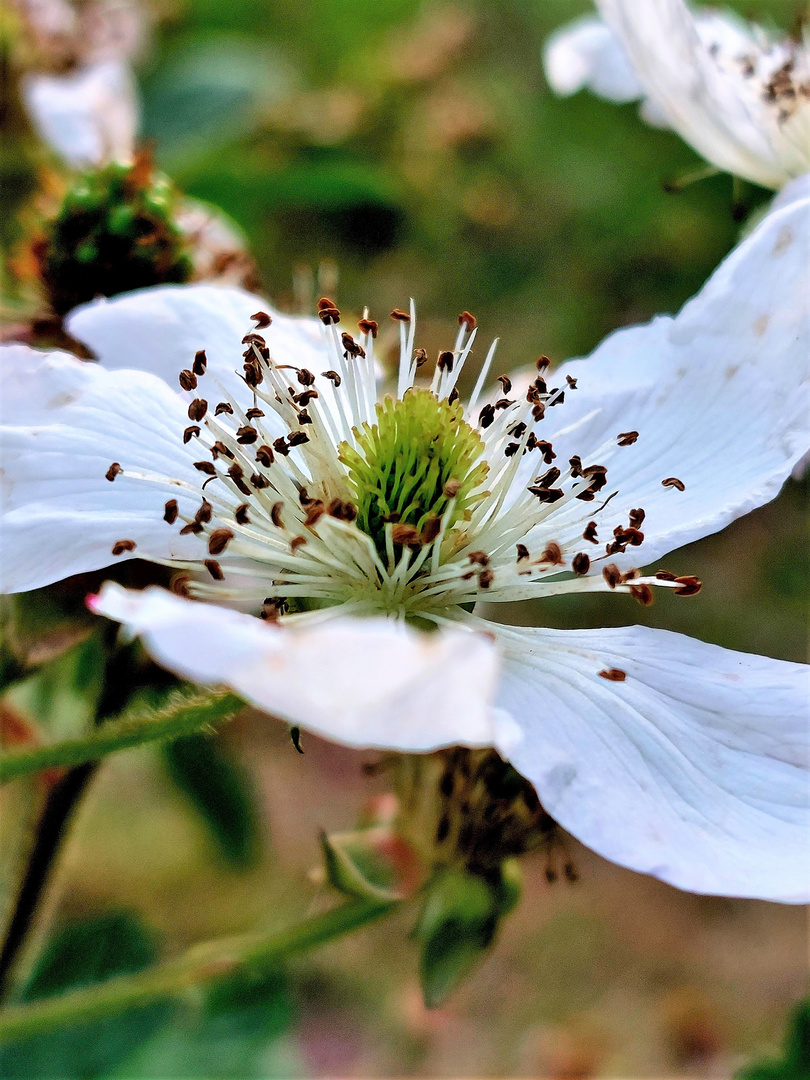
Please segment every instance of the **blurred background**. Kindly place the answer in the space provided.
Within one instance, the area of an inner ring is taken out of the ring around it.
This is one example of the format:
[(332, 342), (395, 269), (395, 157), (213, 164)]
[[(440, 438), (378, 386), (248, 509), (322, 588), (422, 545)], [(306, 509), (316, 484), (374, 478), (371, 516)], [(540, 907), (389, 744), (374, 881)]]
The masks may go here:
[[(665, 189), (702, 163), (675, 135), (645, 126), (632, 105), (617, 107), (584, 93), (559, 101), (544, 82), (540, 55), (549, 32), (590, 7), (575, 0), (344, 0), (154, 0), (137, 70), (145, 138), (158, 164), (186, 194), (224, 210), (247, 239), (264, 294), (283, 309), (304, 310), (324, 291), (343, 308), (379, 317), (415, 298), (423, 347), (445, 347), (462, 308), (474, 312), (485, 338), (500, 336), (501, 370), (587, 353), (613, 328), (677, 310), (696, 291), (740, 236), (740, 202), (750, 216), (767, 203), (771, 193), (719, 176), (670, 192)], [(443, 1008), (427, 1013), (420, 1001), (408, 916), (395, 917), (298, 961), (272, 980), (224, 989), (217, 1001), (123, 1021), (95, 1043), (116, 1047), (103, 1061), (71, 1051), (76, 1076), (190, 1077), (727, 1077), (743, 1064), (778, 1052), (790, 1008), (807, 992), (807, 917), (799, 907), (691, 896), (609, 864), (571, 842), (579, 882), (547, 884), (543, 859), (527, 859), (525, 896), (483, 967)], [(317, 832), (351, 828), (365, 800), (386, 786), (363, 775), (364, 756), (307, 737), (304, 757), (296, 754), (282, 725), (248, 712), (216, 738), (121, 754), (105, 761), (79, 815), (50, 899), (57, 927), (130, 941), (135, 956), (168, 955), (207, 937), (284, 923), (327, 906), (331, 895), (311, 871), (319, 864)], [(648, 609), (627, 598), (568, 598), (514, 609), (511, 620), (567, 627), (647, 622), (734, 648), (796, 661), (806, 657), (808, 594), (807, 483), (790, 482), (778, 500), (726, 530), (667, 559), (667, 568), (703, 579), (701, 595), (684, 601), (665, 593)], [(16, 95), (18, 27), (10, 13), (3, 23), (4, 151), (0, 165), (5, 317), (11, 322), (29, 314), (35, 301), (26, 272), (26, 241), (46, 192), (59, 186), (59, 164), (30, 131)], [(79, 647), (48, 673), (17, 686), (0, 706), (31, 717), (49, 733), (76, 729), (88, 707), (87, 657)], [(732, 7), (763, 24), (791, 28), (803, 7), (792, 0), (750, 0)], [(15, 1075), (67, 1075), (60, 1049), (46, 1042), (17, 1058)], [(38, 596), (30, 610), (59, 609), (59, 598)]]

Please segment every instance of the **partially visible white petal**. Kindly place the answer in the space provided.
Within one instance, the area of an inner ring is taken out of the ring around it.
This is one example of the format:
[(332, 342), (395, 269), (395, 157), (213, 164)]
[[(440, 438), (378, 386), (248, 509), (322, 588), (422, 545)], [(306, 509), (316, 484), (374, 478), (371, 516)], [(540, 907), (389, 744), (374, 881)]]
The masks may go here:
[(263, 332), (275, 361), (322, 372), (325, 358), (319, 321), (314, 318), (293, 317), (276, 312), (263, 298), (236, 288), (205, 284), (189, 285), (165, 285), (132, 291), (111, 299), (103, 298), (75, 309), (65, 320), (68, 331), (91, 349), (104, 366), (113, 369), (127, 368), (153, 372), (175, 389), (180, 370), (191, 367), (197, 350), (206, 350), (208, 370), (234, 400), (246, 406), (252, 403), (252, 395), (240, 377), (245, 347), (241, 339), (255, 327), (251, 315), (262, 310), (272, 315), (272, 325)]
[[(578, 389), (567, 394), (565, 404), (549, 412), (538, 430), (553, 443), (559, 463), (578, 453), (586, 464), (596, 463), (597, 449), (623, 431), (641, 432), (636, 444), (614, 450), (607, 461), (607, 486), (601, 495), (619, 492), (602, 513), (595, 513), (600, 539), (610, 540), (616, 524), (626, 524), (630, 508), (645, 509), (645, 543), (615, 558), (620, 566), (645, 565), (680, 546), (717, 531), (736, 518), (773, 499), (810, 445), (810, 204), (806, 199), (771, 214), (732, 252), (699, 293), (676, 317), (658, 317), (648, 324), (621, 330), (609, 336), (588, 359), (567, 362), (558, 373), (578, 378)], [(548, 522), (562, 525), (574, 514), (587, 514), (600, 504), (573, 502)], [(683, 493), (661, 483), (672, 476), (686, 484)], [(537, 467), (528, 454), (523, 471)]]
[(810, 172), (788, 182), (774, 198), (770, 206), (770, 212), (784, 208), (792, 203), (810, 199)]
[(804, 126), (797, 136), (782, 127), (777, 110), (766, 104), (759, 80), (749, 81), (735, 71), (723, 70), (712, 54), (713, 45), (729, 51), (733, 59), (759, 50), (740, 20), (717, 14), (696, 17), (682, 0), (595, 0), (605, 20), (621, 44), (651, 103), (673, 128), (708, 161), (723, 169), (767, 187), (780, 188), (791, 176), (800, 175), (810, 167), (810, 151)]
[[(200, 504), (199, 473), (193, 469), (194, 458), (203, 456), (194, 440), (185, 447), (180, 438), (188, 421), (183, 400), (152, 374), (137, 372), (111, 372), (61, 352), (42, 353), (22, 345), (0, 346), (0, 420), (0, 494), (2, 498), (2, 529), (0, 533), (0, 592), (26, 591), (81, 572), (98, 569), (117, 561), (111, 554), (112, 545), (120, 539), (134, 539), (138, 548), (127, 557), (149, 554), (158, 558), (200, 558), (200, 542), (193, 536), (181, 537), (162, 520), (164, 502), (173, 496), (190, 518)], [(193, 494), (178, 488), (166, 489), (119, 476), (116, 482), (106, 481), (105, 474), (113, 461), (194, 485)]]
[[(575, 631), (487, 626), (494, 630), (505, 653), (498, 705), (523, 731), (517, 740), (513, 730), (495, 743), (501, 752), (533, 783), (546, 810), (582, 842), (610, 860), (694, 892), (796, 902), (810, 900), (810, 667), (733, 652), (673, 633), (641, 627)], [(611, 681), (598, 675), (615, 668), (627, 673), (625, 681)]]
[(608, 100), (619, 103), (631, 102), (644, 96), (644, 90), (633, 70), (617, 38), (598, 16), (584, 16), (562, 27), (550, 36), (545, 46), (543, 60), (546, 77), (552, 89), (561, 96), (567, 96), (585, 88)]
[(31, 73), (22, 82), (22, 96), (32, 121), (41, 136), (71, 167), (78, 168), (100, 165), (112, 159), (130, 159), (139, 120), (139, 108), (133, 75), (127, 64), (116, 59), (89, 64), (65, 75)]
[(455, 744), (490, 745), (493, 735), (490, 706), (497, 678), (497, 652), (488, 635), (455, 630), (424, 634), (389, 619), (362, 620), (340, 617), (300, 627), (270, 624), (250, 615), (186, 600), (155, 587), (136, 593), (109, 582), (89, 604), (94, 611), (122, 623), (130, 634), (140, 636), (155, 660), (185, 678), (208, 685), (225, 684), (250, 703), (293, 724), (348, 745), (366, 748), (387, 748), (420, 752)]

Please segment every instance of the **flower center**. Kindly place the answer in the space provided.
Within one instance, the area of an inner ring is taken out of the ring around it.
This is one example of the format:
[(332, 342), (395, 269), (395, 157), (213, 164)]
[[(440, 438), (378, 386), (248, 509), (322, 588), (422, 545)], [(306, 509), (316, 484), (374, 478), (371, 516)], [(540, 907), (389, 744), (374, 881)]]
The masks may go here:
[(386, 527), (392, 525), (394, 543), (411, 544), (430, 542), (437, 536), (443, 517), (445, 530), (460, 520), (469, 519), (471, 507), (487, 494), (479, 489), (488, 474), (488, 465), (482, 458), (484, 444), (479, 434), (465, 421), (461, 404), (440, 399), (426, 389), (410, 388), (400, 400), (388, 397), (376, 405), (377, 423), (355, 430), (356, 448), (344, 442), (339, 447), (340, 458), (348, 471), (358, 510), (357, 525), (372, 538), (379, 552), (386, 551)]

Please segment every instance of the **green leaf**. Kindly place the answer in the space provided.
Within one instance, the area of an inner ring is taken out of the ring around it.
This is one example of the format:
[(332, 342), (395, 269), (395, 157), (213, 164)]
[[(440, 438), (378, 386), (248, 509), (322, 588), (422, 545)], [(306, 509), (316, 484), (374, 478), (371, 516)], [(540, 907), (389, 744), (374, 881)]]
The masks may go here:
[(762, 1063), (746, 1068), (737, 1074), (737, 1080), (810, 1080), (810, 998), (798, 1005), (793, 1014), (791, 1023), (785, 1041), (785, 1054), (781, 1060)]
[(228, 757), (220, 740), (200, 734), (194, 734), (164, 745), (162, 749), (163, 759), (173, 780), (191, 802), (205, 822), (213, 839), (222, 855), (235, 869), (244, 870), (254, 864), (260, 853), (261, 833), (255, 794), (246, 771)]
[[(167, 1002), (157, 1002), (116, 1016), (9, 1043), (0, 1049), (0, 1075), (6, 1080), (41, 1080), (48, 1078), (87, 1080), (105, 1076), (169, 1019), (173, 1007)], [(104, 981), (112, 976), (140, 971), (155, 960), (157, 951), (153, 938), (137, 916), (120, 910), (63, 926), (49, 942), (16, 999), (21, 1003), (54, 996), (66, 990)]]
[(429, 1009), (441, 1005), (482, 959), (494, 940), (500, 918), (516, 904), (519, 891), (514, 874), (516, 864), (509, 862), (499, 876), (489, 879), (460, 867), (447, 867), (439, 871), (427, 886), (424, 905), (414, 933), (421, 946), (419, 973), (425, 1004)]
[(272, 1077), (287, 1078), (292, 1075), (301, 1075), (300, 1063), (296, 1069), (289, 1047), (282, 1037), (290, 1028), (293, 1018), (293, 1006), (286, 978), (278, 971), (263, 974), (257, 978), (241, 975), (220, 983), (207, 994), (201, 1009), (178, 1013), (174, 1020), (124, 1063), (117, 1075), (123, 1080), (133, 1080), (137, 1077), (160, 1078), (164, 1080), (215, 1080), (268, 1080)]

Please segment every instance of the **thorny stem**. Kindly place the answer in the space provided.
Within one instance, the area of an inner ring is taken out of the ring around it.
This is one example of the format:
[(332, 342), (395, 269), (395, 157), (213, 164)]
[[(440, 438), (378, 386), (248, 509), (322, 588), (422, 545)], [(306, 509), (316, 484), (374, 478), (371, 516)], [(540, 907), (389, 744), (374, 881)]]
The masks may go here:
[(357, 898), (285, 930), (268, 936), (245, 935), (207, 943), (193, 947), (181, 956), (136, 974), (119, 976), (102, 983), (29, 1004), (14, 1006), (0, 1013), (0, 1044), (64, 1027), (88, 1022), (152, 1002), (248, 969), (267, 969), (278, 965), (290, 957), (335, 939), (394, 910), (398, 903)]

